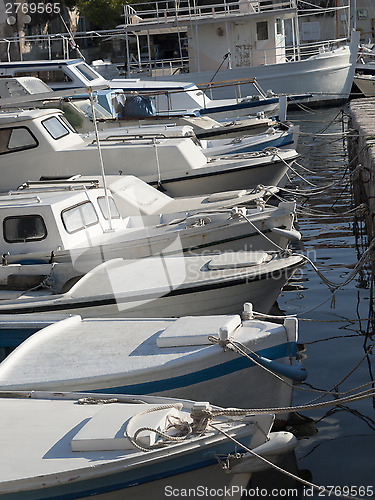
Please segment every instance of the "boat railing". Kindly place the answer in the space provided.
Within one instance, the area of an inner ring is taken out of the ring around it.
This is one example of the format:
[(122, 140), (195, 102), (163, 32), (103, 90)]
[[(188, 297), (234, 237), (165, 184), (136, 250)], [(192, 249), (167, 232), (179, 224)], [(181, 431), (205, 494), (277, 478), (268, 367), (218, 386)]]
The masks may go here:
[(125, 27), (140, 24), (154, 23), (161, 24), (182, 20), (196, 20), (203, 17), (256, 14), (271, 11), (282, 11), (286, 9), (296, 9), (296, 0), (225, 0), (215, 3), (215, 0), (210, 4), (200, 4), (199, 0), (157, 0), (152, 2), (144, 2), (126, 5), (124, 11), (125, 23)]
[(162, 76), (163, 75), (172, 75), (178, 73), (183, 73), (188, 71), (189, 61), (189, 57), (161, 58), (146, 60), (138, 59), (132, 54), (130, 57), (130, 61), (128, 66), (130, 73), (145, 73), (149, 74)]
[(5, 199), (0, 200), (0, 205), (2, 208), (5, 207), (14, 206), (15, 204), (20, 205), (24, 205), (37, 204), (41, 203), (41, 200), (39, 196), (23, 196), (19, 194), (14, 192), (10, 192), (7, 198)]
[[(343, 44), (348, 44), (348, 38), (338, 38), (340, 39), (325, 40), (307, 43), (301, 43), (297, 46), (295, 45), (291, 45), (276, 47), (276, 59), (278, 56), (277, 52), (280, 48), (280, 57), (285, 59), (285, 62), (290, 62), (309, 58), (332, 50)], [(257, 60), (259, 65), (261, 60), (263, 65), (267, 65), (272, 63), (271, 57), (275, 60), (275, 48), (271, 48), (269, 49), (263, 49), (259, 50), (253, 49), (252, 53), (252, 57)]]
[(264, 91), (260, 86), (256, 80), (256, 78), (247, 78), (249, 79), (232, 80), (220, 81), (216, 81), (205, 83), (197, 84), (197, 87), (201, 89), (210, 99), (215, 99), (213, 94), (216, 89), (226, 87), (232, 87), (234, 90), (235, 98), (238, 102), (248, 96), (242, 96), (242, 86), (251, 84), (252, 85), (257, 95), (264, 97), (266, 97), (266, 93)]
[[(71, 39), (66, 33), (41, 33), (34, 35), (18, 35), (4, 38), (0, 38), (0, 44), (4, 47), (3, 52), (7, 54), (8, 63), (11, 61), (11, 50), (13, 44), (17, 44), (23, 47), (23, 53), (24, 59), (27, 59), (27, 53), (39, 52), (43, 56), (32, 57), (33, 60), (38, 59), (42, 59), (51, 60), (55, 58), (62, 59), (67, 59), (71, 58), (71, 52), (75, 50), (72, 44)], [(123, 36), (124, 33), (123, 28), (108, 30), (102, 30), (74, 32), (74, 41), (79, 44), (85, 40), (111, 40)]]
[[(259, 96), (262, 97), (268, 97), (267, 93), (262, 89), (256, 79), (257, 78), (248, 78), (246, 79), (235, 80), (217, 81), (197, 84), (190, 89), (189, 88), (183, 89), (175, 88), (177, 89), (150, 90), (150, 89), (131, 91), (122, 90), (117, 93), (127, 96), (128, 95), (138, 95), (156, 98), (159, 96), (163, 96), (167, 98), (167, 103), (170, 103), (170, 100), (173, 94), (186, 93), (190, 92), (195, 93), (197, 92), (197, 88), (203, 92), (203, 107), (205, 108), (209, 101), (215, 98), (214, 95), (214, 91), (220, 88), (231, 87), (234, 89), (234, 97), (237, 103), (248, 97), (250, 97), (247, 89), (247, 95), (243, 96), (242, 88), (251, 84), (255, 91), (253, 96), (250, 96), (255, 99)], [(174, 109), (173, 110), (171, 105), (169, 111), (182, 112), (187, 111), (184, 109), (178, 110)], [(205, 97), (208, 97), (207, 102), (205, 102)]]
[[(120, 142), (124, 143), (129, 142), (139, 142), (143, 144), (146, 140), (148, 144), (152, 144), (154, 139), (167, 139), (172, 137), (162, 133), (158, 133), (146, 132), (143, 131), (138, 134), (126, 134), (122, 135), (118, 134), (105, 136), (105, 137), (99, 137), (100, 143), (111, 142)], [(97, 140), (93, 139), (91, 143), (92, 145), (97, 144)]]
[[(348, 42), (348, 38), (338, 38), (336, 39), (326, 40), (307, 43), (302, 43), (299, 45), (300, 59), (306, 59), (310, 57), (330, 51)], [(290, 46), (286, 47), (287, 60), (294, 60), (293, 55), (294, 47)]]

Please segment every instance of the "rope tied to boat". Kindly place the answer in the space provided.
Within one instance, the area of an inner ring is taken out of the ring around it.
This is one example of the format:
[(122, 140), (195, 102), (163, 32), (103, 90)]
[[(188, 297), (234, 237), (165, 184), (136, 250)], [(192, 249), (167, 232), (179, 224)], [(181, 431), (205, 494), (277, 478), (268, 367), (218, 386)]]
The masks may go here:
[[(140, 416), (157, 411), (169, 409), (173, 409), (181, 410), (183, 406), (180, 402), (176, 404), (166, 404), (151, 408), (135, 415), (130, 419), (125, 432), (126, 436), (135, 447), (140, 450), (146, 452), (162, 447), (167, 446), (168, 444), (180, 442), (184, 440), (194, 432), (194, 428), (190, 422), (181, 418), (181, 417), (173, 415), (166, 415), (166, 425), (164, 431), (152, 427), (146, 426), (139, 427), (135, 432), (133, 436), (129, 435), (128, 429), (131, 421)], [(153, 433), (162, 438), (153, 444), (147, 445), (143, 442), (142, 445), (139, 441), (140, 432), (148, 431)], [(174, 435), (167, 433), (172, 430), (177, 431), (180, 435)]]
[[(131, 438), (132, 444), (142, 451), (150, 451), (159, 448), (167, 446), (172, 443), (178, 443), (184, 441), (192, 432), (190, 425), (185, 421), (180, 420), (184, 423), (174, 423), (170, 422), (167, 427), (166, 430), (173, 428), (177, 429), (181, 432), (183, 432), (183, 435), (177, 436), (170, 435), (160, 430), (150, 427), (145, 426), (138, 429), (134, 434), (133, 438)], [(156, 443), (148, 446), (144, 444), (142, 446), (137, 440), (139, 434), (145, 431), (153, 432), (161, 438), (163, 438)]]
[(360, 258), (355, 265), (352, 271), (343, 283), (336, 283), (332, 281), (325, 277), (312, 261), (306, 256), (302, 254), (294, 254), (300, 256), (310, 263), (314, 270), (327, 286), (333, 295), (332, 299), (334, 299), (334, 293), (348, 284), (353, 280), (360, 270), (366, 261), (372, 256), (373, 250), (375, 247), (375, 238), (374, 238), (367, 249)]
[(52, 266), (51, 271), (42, 282), (40, 285), (41, 288), (45, 288), (49, 289), (52, 293), (53, 294), (58, 294), (62, 291), (56, 286), (56, 279), (54, 275), (54, 273), (55, 263), (52, 263)]
[(54, 270), (56, 263), (52, 263), (51, 266), (51, 270), (49, 274), (44, 278), (42, 282), (35, 286), (27, 290), (23, 291), (20, 295), (20, 297), (30, 292), (31, 292), (45, 288), (50, 290), (52, 294), (60, 294), (60, 289), (55, 285), (57, 284), (56, 279), (54, 275)]
[[(231, 350), (247, 358), (252, 362), (287, 386), (301, 391), (320, 395), (307, 404), (311, 404), (326, 396), (332, 396), (336, 398), (340, 396), (347, 396), (372, 384), (372, 382), (358, 386), (345, 392), (338, 391), (338, 387), (353, 373), (356, 371), (363, 361), (367, 359), (373, 352), (374, 344), (368, 347), (365, 354), (357, 364), (342, 380), (338, 382), (329, 390), (318, 389), (309, 387), (304, 387), (303, 383), (297, 385), (293, 382), (289, 382), (283, 377), (273, 371), (259, 361), (260, 357), (256, 352), (252, 350), (242, 343), (229, 338), (225, 338), (226, 330), (224, 327), (220, 332), (219, 336), (209, 335), (208, 339), (211, 343), (216, 344), (223, 348), (224, 351)], [(285, 319), (285, 317), (278, 316), (277, 318), (281, 318)], [(290, 365), (292, 365), (291, 357), (290, 359)], [(249, 356), (246, 351), (250, 352)]]
[[(242, 449), (260, 461), (266, 464), (271, 468), (291, 478), (292, 478), (298, 482), (317, 490), (321, 494), (326, 492), (329, 496), (333, 494), (336, 497), (344, 498), (350, 500), (360, 500), (358, 497), (342, 494), (328, 489), (323, 486), (319, 486), (296, 475), (282, 468), (253, 450), (239, 441), (223, 429), (212, 423), (210, 425), (216, 432), (220, 433), (240, 447)], [(227, 461), (223, 462), (217, 457), (218, 462), (222, 467), (225, 472), (230, 472)]]
[(234, 207), (231, 212), (231, 218), (242, 218), (246, 220), (256, 232), (266, 239), (269, 243), (278, 249), (279, 251), (283, 252), (286, 251), (271, 239), (260, 229), (253, 223), (247, 215), (247, 211), (246, 208), (242, 207)]
[(162, 185), (159, 157), (157, 143), (158, 145), (158, 143), (155, 137), (152, 138), (152, 143), (155, 151), (155, 155), (157, 171), (157, 186), (159, 189)]

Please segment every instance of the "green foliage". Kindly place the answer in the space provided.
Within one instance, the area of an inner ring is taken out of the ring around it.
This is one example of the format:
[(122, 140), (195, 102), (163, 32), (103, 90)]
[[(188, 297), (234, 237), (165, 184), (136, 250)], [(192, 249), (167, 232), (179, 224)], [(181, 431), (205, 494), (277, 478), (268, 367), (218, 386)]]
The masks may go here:
[(124, 0), (62, 0), (62, 3), (71, 9), (76, 7), (80, 13), (85, 16), (88, 21), (97, 29), (110, 29), (123, 22), (123, 17), (121, 17), (123, 13)]

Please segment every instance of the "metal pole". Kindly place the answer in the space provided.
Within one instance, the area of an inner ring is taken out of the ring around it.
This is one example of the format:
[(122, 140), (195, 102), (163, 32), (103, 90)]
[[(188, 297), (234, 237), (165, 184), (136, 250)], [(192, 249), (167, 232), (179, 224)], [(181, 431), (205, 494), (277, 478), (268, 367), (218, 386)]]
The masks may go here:
[(126, 66), (127, 68), (126, 75), (129, 79), (130, 75), (130, 58), (129, 43), (127, 25), (128, 27), (128, 17), (127, 13), (128, 9), (128, 7), (125, 3), (124, 7), (124, 11), (125, 31), (126, 51), (126, 55), (127, 61)]
[(109, 230), (111, 231), (113, 230), (111, 214), (110, 206), (108, 197), (106, 180), (102, 155), (98, 133), (96, 118), (94, 103), (93, 98), (92, 87), (88, 87), (88, 93), (90, 101), (91, 108), (94, 126), (95, 135), (97, 146), (99, 157), (101, 172), (103, 182), (103, 186), (105, 193), (105, 198), (107, 207), (109, 224)]

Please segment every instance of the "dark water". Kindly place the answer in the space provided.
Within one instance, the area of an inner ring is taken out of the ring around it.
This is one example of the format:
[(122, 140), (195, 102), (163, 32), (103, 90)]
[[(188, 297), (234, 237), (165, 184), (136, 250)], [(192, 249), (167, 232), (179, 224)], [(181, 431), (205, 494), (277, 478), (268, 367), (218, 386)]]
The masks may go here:
[[(350, 283), (336, 293), (335, 304), (331, 305), (330, 292), (310, 266), (306, 265), (295, 290), (283, 291), (278, 300), (279, 308), (286, 313), (297, 313), (301, 319), (309, 319), (315, 321), (301, 321), (299, 325), (300, 342), (306, 346), (304, 363), (308, 371), (307, 386), (328, 391), (354, 370), (352, 374), (339, 386), (338, 391), (344, 392), (372, 381), (375, 368), (373, 353), (363, 359), (366, 351), (374, 342), (372, 335), (372, 323), (367, 320), (373, 311), (370, 296), (371, 273), (365, 269)], [(299, 216), (299, 223), (304, 249), (327, 278), (341, 284), (347, 277), (364, 249), (365, 239), (357, 235), (363, 229), (361, 220), (339, 214), (353, 207), (347, 166), (346, 149), (338, 135), (342, 130), (341, 114), (338, 107), (307, 114), (301, 111), (289, 113), (289, 119), (300, 124), (302, 133), (298, 150), (301, 154), (300, 163), (315, 173), (302, 173), (308, 180), (321, 187), (342, 179), (342, 183), (306, 200), (303, 208), (324, 211), (332, 216), (326, 217)], [(314, 424), (299, 428), (300, 434), (316, 434), (300, 438), (295, 454), (297, 465), (302, 477), (318, 485), (333, 487), (337, 493), (349, 495), (360, 498), (375, 496), (375, 421), (374, 400), (370, 398), (341, 406), (299, 412), (315, 420)], [(294, 405), (305, 405), (319, 395), (294, 389)], [(304, 189), (310, 189), (303, 181), (294, 181), (294, 185)], [(328, 497), (328, 493), (315, 494), (313, 498)], [(280, 497), (291, 497), (294, 495), (281, 491)], [(316, 137), (309, 135), (321, 132), (328, 135)], [(323, 129), (334, 120), (333, 125)], [(333, 400), (329, 397), (322, 400)]]

